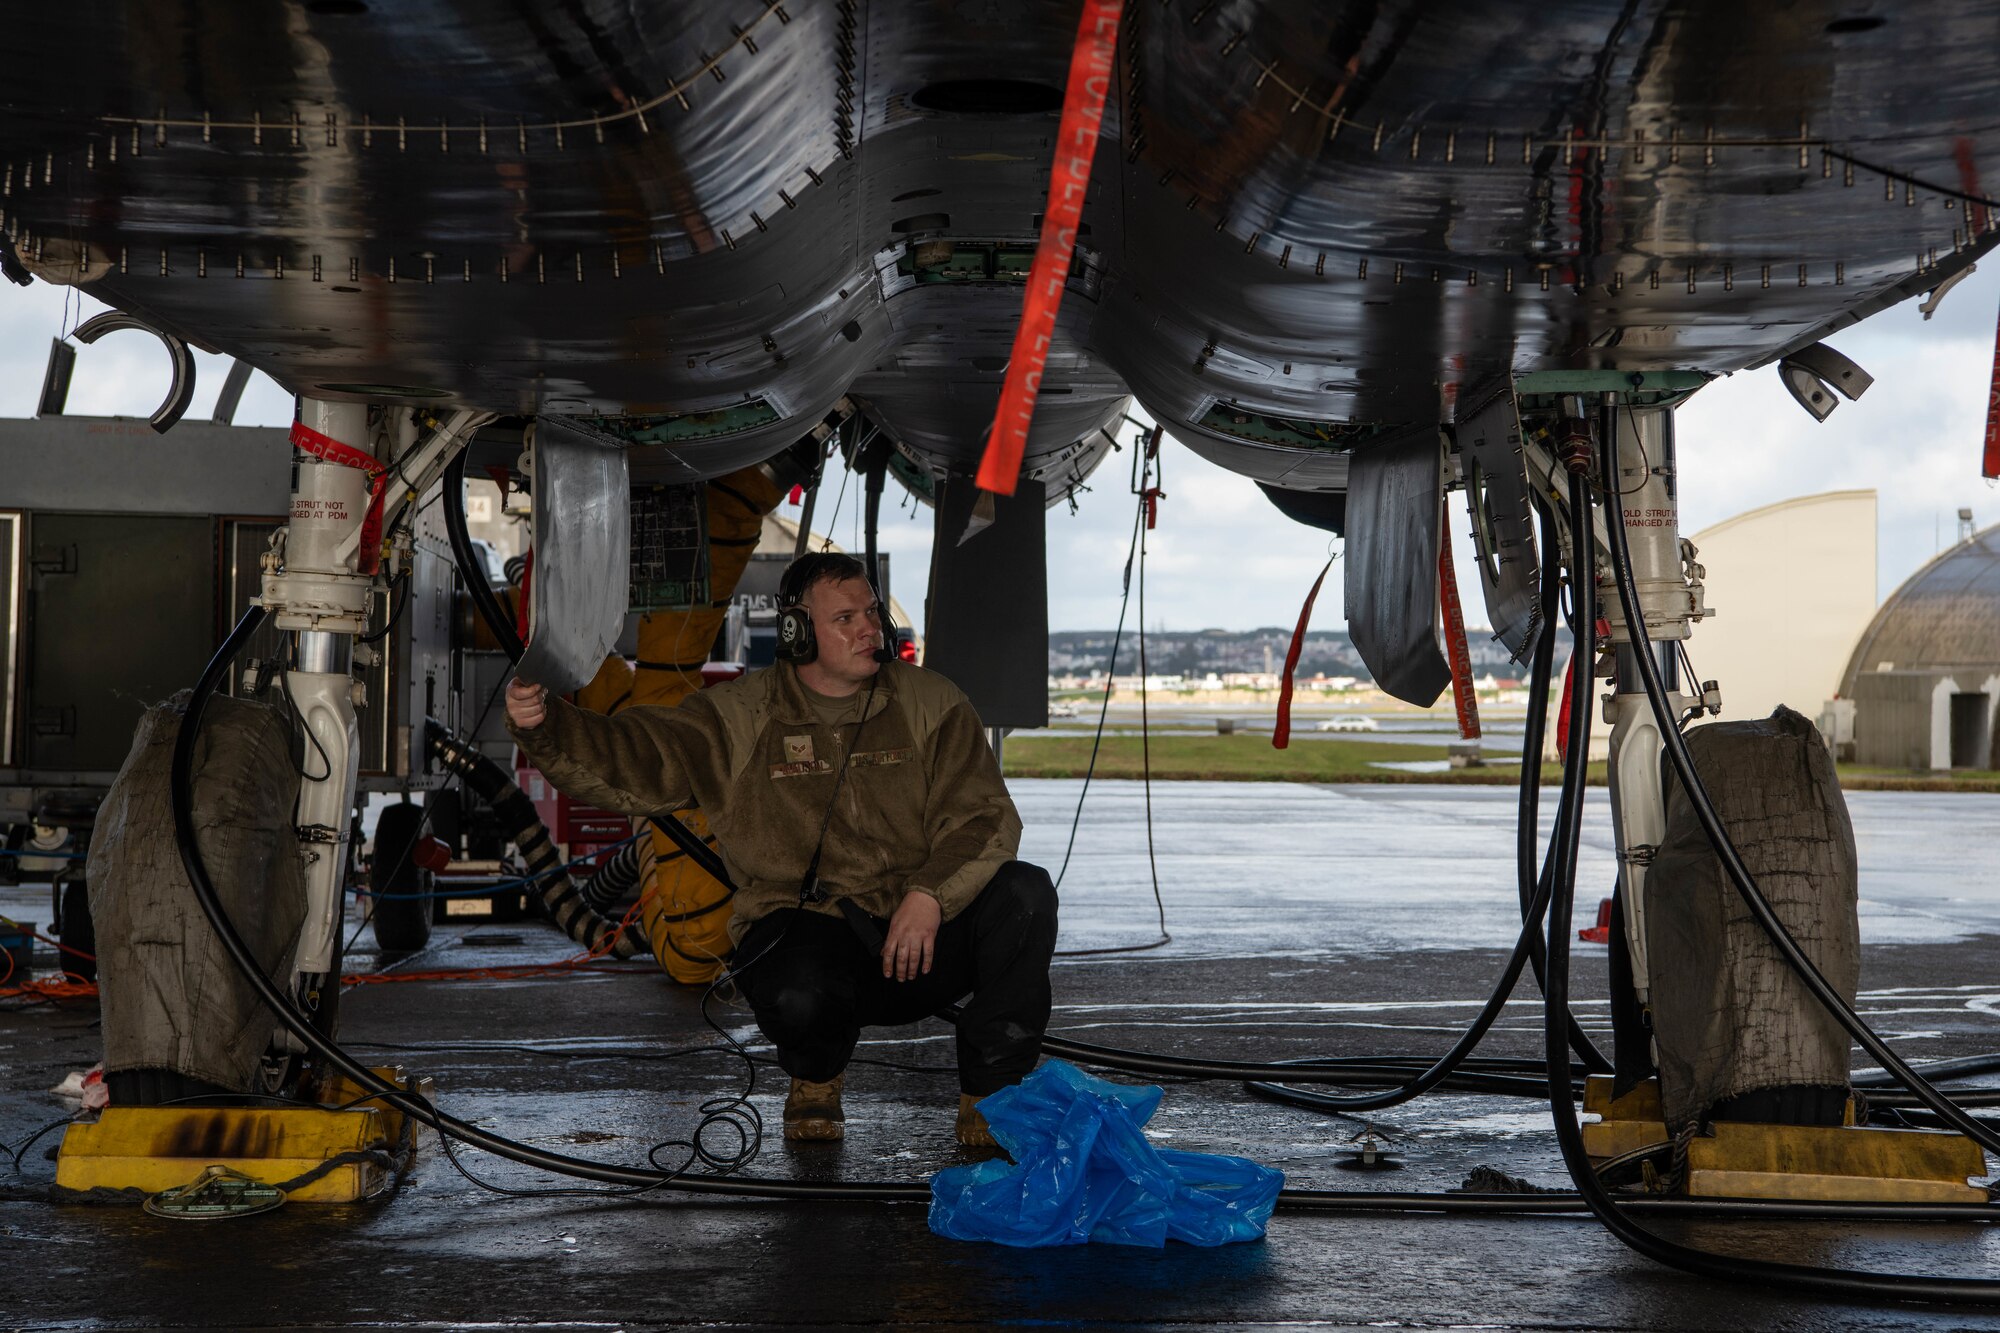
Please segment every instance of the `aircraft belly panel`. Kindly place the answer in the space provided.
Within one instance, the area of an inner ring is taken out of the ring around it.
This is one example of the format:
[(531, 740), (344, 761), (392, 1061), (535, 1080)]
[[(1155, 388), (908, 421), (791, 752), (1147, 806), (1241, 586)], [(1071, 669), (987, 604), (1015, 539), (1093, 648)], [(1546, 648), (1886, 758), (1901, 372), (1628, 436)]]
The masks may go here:
[[(990, 314), (995, 289), (1016, 296), (1037, 232), (1075, 16), (1070, 4), (582, 2), (553, 11), (481, 0), (448, 8), (376, 5), (353, 15), (256, 6), (216, 23), (186, 9), (83, 3), (24, 12), (0, 36), (14, 72), (0, 132), (0, 213), (24, 263), (318, 394), (381, 397), (389, 390), (509, 412), (702, 412), (757, 398), (783, 406), (779, 425), (699, 450), (701, 471), (769, 455), (860, 379), (883, 401), (932, 395), (938, 366), (1003, 356), (1012, 320)], [(1130, 8), (1063, 324), (1078, 356), (1044, 387), (1107, 403), (1126, 390), (1207, 453), (1278, 483), (1313, 484), (1315, 449), (1249, 444), (1198, 424), (1218, 405), (1310, 423), (1409, 424), (1451, 416), (1458, 387), (1511, 371), (1575, 368), (1738, 370), (1939, 280), (1994, 245), (1993, 159), (2000, 150), (2000, 0), (1963, 0), (1862, 19), (1724, 0), (1572, 0), (1533, 7), (1300, 0), (1174, 0)], [(980, 412), (930, 410), (913, 446), (953, 466), (977, 452)], [(991, 368), (946, 376), (963, 390), (998, 382)], [(922, 319), (900, 310), (924, 282)]]

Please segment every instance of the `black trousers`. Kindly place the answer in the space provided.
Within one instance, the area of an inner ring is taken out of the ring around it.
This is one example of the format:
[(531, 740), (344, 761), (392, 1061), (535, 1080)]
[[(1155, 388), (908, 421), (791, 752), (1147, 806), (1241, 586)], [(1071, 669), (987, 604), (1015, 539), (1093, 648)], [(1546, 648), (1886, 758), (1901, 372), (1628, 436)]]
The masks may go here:
[(737, 966), (749, 965), (738, 980), (762, 1031), (776, 1046), (779, 1065), (794, 1078), (828, 1082), (846, 1067), (863, 1027), (914, 1023), (969, 995), (956, 1034), (961, 1090), (982, 1097), (1021, 1080), (1036, 1064), (1051, 1008), (1049, 969), (1057, 928), (1057, 893), (1044, 869), (1016, 860), (1003, 866), (970, 906), (938, 929), (931, 971), (904, 982), (883, 977), (881, 961), (844, 918), (798, 908), (782, 909), (756, 920), (734, 951)]

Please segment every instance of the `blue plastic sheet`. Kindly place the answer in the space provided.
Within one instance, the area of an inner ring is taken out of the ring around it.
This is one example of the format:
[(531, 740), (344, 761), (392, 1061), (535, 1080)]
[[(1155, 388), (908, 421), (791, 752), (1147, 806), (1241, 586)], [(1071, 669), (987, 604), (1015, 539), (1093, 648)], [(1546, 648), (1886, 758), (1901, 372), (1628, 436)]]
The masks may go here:
[(932, 1180), (931, 1230), (948, 1238), (1035, 1247), (1099, 1242), (1159, 1248), (1169, 1239), (1208, 1246), (1261, 1238), (1283, 1183), (1283, 1173), (1239, 1157), (1160, 1149), (1147, 1140), (1142, 1129), (1164, 1098), (1161, 1088), (1118, 1085), (1092, 1077), (1064, 1062), (1051, 1059), (1020, 1084), (987, 1097), (979, 1105), (997, 1140), (1014, 1161), (994, 1160), (942, 1170)]

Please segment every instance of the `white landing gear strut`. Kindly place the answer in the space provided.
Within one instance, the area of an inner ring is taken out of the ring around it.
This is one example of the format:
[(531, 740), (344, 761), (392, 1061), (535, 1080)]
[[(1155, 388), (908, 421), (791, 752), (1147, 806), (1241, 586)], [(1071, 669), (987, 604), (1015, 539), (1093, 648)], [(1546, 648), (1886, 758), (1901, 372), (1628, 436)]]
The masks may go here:
[[(1679, 537), (1672, 406), (1633, 406), (1605, 393), (1595, 426), (1617, 442), (1617, 473), (1599, 482), (1603, 504), (1621, 504), (1642, 618), (1648, 634), (1663, 658), (1661, 667), (1679, 717), (1693, 700), (1680, 692), (1675, 645), (1690, 636), (1692, 622), (1708, 614), (1693, 549)], [(1598, 569), (1598, 602), (1608, 623), (1615, 654), (1615, 691), (1604, 697), (1603, 719), (1610, 727), (1607, 779), (1613, 815), (1624, 923), (1631, 960), (1633, 985), (1642, 1006), (1650, 1001), (1650, 980), (1645, 929), (1645, 878), (1666, 828), (1661, 763), (1663, 741), (1641, 682), (1628, 615), (1607, 562)]]
[[(412, 410), (301, 398), (293, 438), (293, 491), (288, 523), (265, 556), (261, 600), (278, 629), (296, 637), (284, 686), (305, 727), (303, 772), (295, 819), (307, 895), (307, 913), (292, 965), (294, 998), (315, 1023), (330, 1031), (341, 948), (340, 933), (358, 762), (357, 705), (364, 705), (363, 686), (352, 675), (354, 637), (366, 630), (370, 593), (392, 570), (400, 550), (384, 561), (380, 547), (401, 509), (432, 485), (449, 460), (489, 415), (460, 410), (424, 431)], [(281, 1031), (277, 1048), (292, 1053), (304, 1049), (288, 1032)]]

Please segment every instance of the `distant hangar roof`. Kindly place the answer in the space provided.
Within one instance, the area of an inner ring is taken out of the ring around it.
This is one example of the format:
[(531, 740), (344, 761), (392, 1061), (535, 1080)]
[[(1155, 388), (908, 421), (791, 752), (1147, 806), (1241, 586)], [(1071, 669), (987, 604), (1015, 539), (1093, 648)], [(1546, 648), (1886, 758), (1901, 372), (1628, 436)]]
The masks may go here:
[(1858, 641), (1842, 677), (1841, 695), (1852, 698), (1858, 674), (1886, 669), (1899, 671), (1972, 667), (2000, 669), (2000, 525), (1994, 525), (1951, 548), (1918, 570), (1884, 603)]

